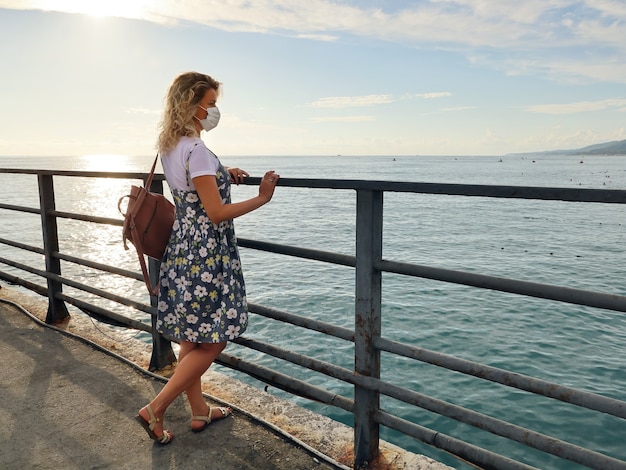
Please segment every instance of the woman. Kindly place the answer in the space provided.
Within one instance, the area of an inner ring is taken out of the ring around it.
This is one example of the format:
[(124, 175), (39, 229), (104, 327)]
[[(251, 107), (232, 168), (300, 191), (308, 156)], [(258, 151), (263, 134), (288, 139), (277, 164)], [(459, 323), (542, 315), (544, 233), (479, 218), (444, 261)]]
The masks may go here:
[(192, 412), (191, 428), (195, 433), (204, 430), (212, 421), (230, 416), (232, 409), (223, 407), (209, 408), (201, 391), (201, 377), (225, 347), (227, 341), (235, 339), (246, 330), (248, 318), (245, 289), (232, 219), (257, 209), (271, 200), (279, 177), (274, 171), (268, 171), (261, 180), (258, 196), (236, 203), (230, 203), (230, 182), (240, 183), (249, 173), (237, 168), (225, 169), (200, 138), (201, 130), (209, 131), (217, 125), (220, 115), (216, 105), (220, 84), (209, 76), (189, 71), (177, 77), (168, 91), (158, 144), (162, 165), (175, 202), (176, 218), (166, 252), (161, 263), (158, 302), (157, 330), (169, 339), (180, 342), (178, 364), (174, 374), (156, 397), (137, 413), (136, 418), (151, 438), (161, 444), (168, 444), (174, 435), (163, 427), (163, 416), (168, 407), (182, 392), (186, 393)]

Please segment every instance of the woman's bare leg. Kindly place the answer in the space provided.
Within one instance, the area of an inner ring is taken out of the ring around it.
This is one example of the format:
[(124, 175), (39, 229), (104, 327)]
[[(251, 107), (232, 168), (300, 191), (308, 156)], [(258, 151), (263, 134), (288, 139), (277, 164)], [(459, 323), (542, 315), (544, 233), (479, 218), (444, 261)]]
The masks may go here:
[[(184, 391), (191, 393), (190, 404), (193, 413), (204, 414), (208, 413), (208, 408), (201, 393), (201, 377), (225, 347), (227, 343), (191, 343), (182, 341), (178, 364), (174, 373), (160, 392), (149, 404), (159, 421), (154, 428), (154, 433), (158, 436), (162, 435), (163, 429), (163, 415), (171, 403)], [(147, 422), (149, 418), (146, 408), (142, 408), (139, 413)]]
[[(204, 397), (202, 396), (201, 385), (201, 378), (199, 377), (191, 383), (185, 390), (193, 415), (197, 412), (202, 413), (204, 409), (205, 405)], [(187, 354), (198, 346), (197, 343), (182, 342), (179, 354), (179, 361), (182, 361)]]
[[(190, 405), (192, 416), (208, 416), (209, 408), (202, 392), (201, 377), (198, 377), (185, 391), (188, 400)], [(179, 361), (181, 361), (187, 353), (197, 346), (197, 343), (185, 343), (193, 346), (184, 348), (182, 342), (179, 354)], [(198, 429), (202, 427), (206, 424), (205, 421), (192, 421), (192, 429)], [(214, 411), (212, 415), (212, 419), (217, 419), (223, 416), (220, 411)], [(227, 343), (221, 343), (225, 347)]]

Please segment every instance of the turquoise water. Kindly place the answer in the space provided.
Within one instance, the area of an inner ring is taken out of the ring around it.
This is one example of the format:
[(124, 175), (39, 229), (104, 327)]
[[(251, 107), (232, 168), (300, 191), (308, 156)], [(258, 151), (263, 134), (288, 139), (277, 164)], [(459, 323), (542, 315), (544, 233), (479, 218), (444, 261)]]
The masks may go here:
[[(626, 209), (623, 205), (525, 201), (386, 193), (384, 211), (384, 258), (610, 293), (625, 295), (626, 263), (622, 244)], [(624, 367), (626, 325), (625, 314), (394, 275), (383, 275), (383, 337), (625, 400), (626, 374)], [(386, 157), (250, 157), (222, 158), (225, 165), (238, 166), (259, 177), (266, 169), (274, 169), (284, 177), (350, 179), (618, 189), (626, 189), (626, 157), (446, 157)], [(420, 365), (384, 354), (381, 362), (384, 380), (626, 460), (623, 442), (626, 426), (621, 420), (603, 416), (429, 366)], [(242, 257), (250, 301), (350, 328), (353, 328), (354, 290), (352, 269), (242, 249)], [(279, 187), (272, 203), (237, 220), (237, 236), (354, 255), (355, 217), (355, 193), (342, 190), (321, 190)], [(543, 468), (580, 468), (523, 448), (451, 420), (385, 398), (382, 405), (406, 419)], [(354, 359), (352, 346), (254, 316), (247, 335), (348, 368)], [(117, 218), (117, 199), (125, 193), (129, 182), (57, 177), (55, 181), (58, 209)], [(119, 227), (90, 227), (71, 221), (60, 221), (62, 251), (137, 270), (134, 253), (122, 251)], [(2, 159), (0, 167), (122, 171), (148, 171), (151, 158), (106, 157)], [(39, 217), (0, 211), (3, 220), (0, 236), (40, 246)], [(231, 345), (230, 352), (282, 370), (350, 397), (350, 389), (337, 381)], [(0, 175), (2, 203), (37, 206), (36, 180), (32, 176)], [(145, 301), (143, 285), (85, 270), (75, 274), (107, 289)], [(460, 468), (470, 468), (412, 439), (384, 430), (382, 438)], [(335, 409), (289, 397), (301, 405), (350, 424), (352, 416)], [(233, 190), (234, 200), (255, 195), (255, 187), (241, 186)], [(40, 257), (23, 254), (23, 262), (40, 266)], [(127, 309), (103, 302), (108, 307), (129, 315)], [(6, 256), (7, 248), (0, 245), (0, 256)], [(270, 388), (270, 393), (289, 396)]]

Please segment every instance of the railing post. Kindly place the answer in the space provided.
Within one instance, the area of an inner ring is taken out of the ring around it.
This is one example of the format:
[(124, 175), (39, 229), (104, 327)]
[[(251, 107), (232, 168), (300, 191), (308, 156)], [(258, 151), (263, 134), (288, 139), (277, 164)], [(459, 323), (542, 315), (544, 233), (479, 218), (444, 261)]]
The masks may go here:
[[(355, 373), (380, 379), (380, 351), (373, 346), (373, 338), (381, 336), (381, 272), (374, 269), (374, 262), (382, 259), (382, 235), (383, 191), (357, 190), (356, 240), (355, 343)], [(355, 421), (354, 450), (355, 455), (354, 468), (357, 469), (365, 467), (377, 457), (379, 445), (379, 426), (375, 421), (374, 416), (380, 405), (380, 393), (355, 386), (355, 408), (354, 417)]]
[[(159, 371), (175, 363), (176, 357), (172, 348), (171, 342), (156, 331), (156, 315), (151, 315), (152, 329), (152, 353), (149, 368), (150, 371)], [(157, 283), (159, 279), (160, 261), (152, 258), (148, 257), (148, 266), (150, 282), (153, 286)], [(152, 192), (163, 194), (163, 185), (161, 180), (157, 181), (153, 180), (149, 189)], [(156, 307), (158, 299), (157, 296), (150, 295), (150, 301), (151, 305)]]
[[(52, 175), (48, 175), (38, 174), (39, 199), (40, 201), (41, 219), (46, 272), (61, 276), (61, 264), (58, 258), (53, 257), (52, 253), (59, 251), (57, 223), (56, 216), (50, 214), (55, 210), (55, 201)], [(46, 323), (51, 324), (57, 324), (69, 317), (69, 313), (64, 302), (57, 298), (57, 294), (62, 293), (62, 282), (48, 278), (47, 281), (48, 305), (48, 309), (46, 317)]]

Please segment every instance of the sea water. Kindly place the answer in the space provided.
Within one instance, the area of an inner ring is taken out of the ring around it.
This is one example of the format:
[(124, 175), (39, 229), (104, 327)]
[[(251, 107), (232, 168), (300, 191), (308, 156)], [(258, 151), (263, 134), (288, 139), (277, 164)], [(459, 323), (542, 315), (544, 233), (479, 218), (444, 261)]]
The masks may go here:
[[(626, 295), (626, 266), (623, 245), (625, 205), (388, 193), (384, 197), (383, 257), (387, 259), (621, 295)], [(623, 313), (554, 302), (386, 273), (383, 277), (383, 337), (622, 400), (626, 400), (626, 319)], [(583, 188), (626, 189), (626, 157), (521, 156), (239, 157), (222, 157), (223, 164), (243, 168), (255, 177), (272, 168), (285, 178), (348, 179)], [(415, 391), (626, 460), (626, 425), (620, 420), (443, 370), (383, 354), (381, 378)], [(348, 328), (354, 327), (354, 271), (349, 268), (244, 249), (240, 250), (250, 302), (298, 314)], [(351, 255), (355, 253), (355, 195), (353, 191), (278, 187), (271, 204), (236, 220), (237, 236)], [(381, 406), (411, 421), (542, 468), (580, 468), (445, 418), (384, 398)], [(60, 251), (137, 271), (136, 255), (121, 246), (120, 228), (59, 219)], [(352, 369), (353, 345), (252, 315), (247, 336)], [(117, 201), (128, 191), (129, 180), (54, 177), (57, 209), (119, 219)], [(148, 172), (152, 157), (90, 156), (86, 157), (0, 157), (0, 168)], [(145, 287), (142, 283), (65, 264), (63, 274), (104, 289), (146, 302)], [(350, 387), (332, 379), (233, 345), (230, 352), (352, 398)], [(37, 215), (0, 210), (0, 237), (41, 246), (40, 221)], [(37, 208), (38, 198), (35, 176), (0, 174), (0, 202)], [(457, 468), (470, 468), (413, 439), (383, 428), (382, 437), (414, 452), (423, 453)], [(269, 391), (351, 425), (350, 413), (289, 396), (270, 387)], [(0, 245), (0, 255), (44, 269), (40, 256)], [(114, 311), (150, 321), (129, 309), (82, 293), (78, 294)], [(257, 187), (242, 185), (233, 187), (234, 201), (256, 195)], [(221, 371), (261, 387), (255, 380), (220, 367)], [(2, 269), (29, 278), (22, 270)]]

